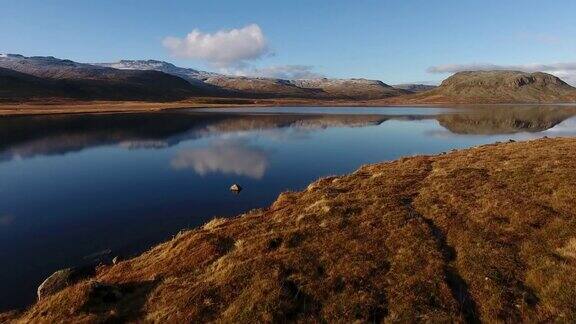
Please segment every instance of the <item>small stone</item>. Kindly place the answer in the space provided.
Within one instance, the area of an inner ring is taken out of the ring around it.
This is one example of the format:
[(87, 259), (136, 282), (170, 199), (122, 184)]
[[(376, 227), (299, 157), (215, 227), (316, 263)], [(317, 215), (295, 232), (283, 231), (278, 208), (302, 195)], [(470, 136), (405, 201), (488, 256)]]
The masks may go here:
[(230, 191), (237, 193), (239, 193), (242, 189), (242, 187), (241, 186), (237, 184), (233, 184), (230, 188)]
[(119, 256), (115, 256), (112, 260), (112, 264), (115, 265), (118, 263), (119, 263), (120, 259), (119, 261)]

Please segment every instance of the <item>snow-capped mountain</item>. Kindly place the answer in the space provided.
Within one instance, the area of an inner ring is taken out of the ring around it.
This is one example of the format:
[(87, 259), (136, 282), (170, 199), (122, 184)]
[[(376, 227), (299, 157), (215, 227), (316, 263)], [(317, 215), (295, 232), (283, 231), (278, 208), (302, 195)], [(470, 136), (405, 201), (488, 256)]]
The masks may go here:
[(121, 60), (121, 61), (110, 63), (95, 63), (96, 66), (106, 67), (124, 70), (151, 70), (158, 71), (177, 76), (182, 78), (194, 84), (201, 84), (205, 80), (211, 77), (220, 76), (220, 74), (197, 70), (190, 68), (185, 68), (179, 67), (167, 62), (155, 60)]
[(38, 56), (28, 57), (16, 54), (7, 54), (0, 56), (0, 78), (4, 80), (2, 92), (5, 99), (26, 97), (26, 93), (34, 94), (35, 97), (74, 98), (72, 99), (137, 100), (150, 100), (159, 101), (184, 99), (193, 96), (204, 96), (213, 94), (204, 87), (195, 86), (180, 77), (158, 71), (148, 70), (124, 70), (61, 59), (50, 56)]
[(274, 78), (239, 76), (234, 76), (202, 71), (194, 69), (179, 67), (167, 62), (152, 60), (123, 60), (113, 63), (96, 63), (95, 65), (120, 69), (143, 70), (154, 70), (181, 77), (193, 84), (198, 85), (211, 86), (230, 91), (237, 91), (254, 96), (281, 97), (319, 97), (342, 98), (376, 99), (405, 94), (404, 90), (396, 89), (378, 80), (358, 79), (331, 79), (327, 78), (292, 80), (286, 80)]
[(176, 66), (170, 63), (156, 60), (123, 60), (111, 63), (81, 63), (49, 56), (45, 57), (27, 57), (15, 54), (0, 55), (0, 68), (14, 71), (24, 74), (19, 76), (23, 81), (32, 82), (26, 75), (48, 80), (54, 84), (54, 80), (65, 81), (57, 84), (52, 92), (61, 96), (70, 96), (82, 98), (107, 98), (111, 96), (121, 98), (157, 98), (163, 101), (164, 97), (175, 98), (186, 98), (198, 96), (209, 96), (233, 98), (298, 98), (331, 99), (357, 99), (361, 100), (378, 99), (406, 94), (410, 92), (392, 87), (378, 80), (356, 79), (330, 79), (326, 78), (302, 80), (288, 80), (273, 78), (238, 76), (232, 76)]
[(0, 67), (40, 77), (57, 78), (67, 78), (65, 79), (92, 77), (108, 73), (112, 73), (114, 70), (88, 64), (75, 62), (70, 60), (60, 59), (50, 56), (36, 56), (28, 57), (17, 54), (5, 54), (0, 57)]

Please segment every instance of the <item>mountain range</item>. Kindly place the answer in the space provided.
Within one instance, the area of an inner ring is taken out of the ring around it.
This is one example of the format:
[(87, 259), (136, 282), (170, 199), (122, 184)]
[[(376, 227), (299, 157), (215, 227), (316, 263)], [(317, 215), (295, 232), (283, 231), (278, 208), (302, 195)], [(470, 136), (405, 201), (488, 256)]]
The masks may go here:
[(231, 98), (274, 99), (276, 104), (282, 104), (282, 100), (299, 99), (319, 104), (336, 100), (344, 103), (373, 105), (445, 103), (553, 103), (576, 101), (576, 89), (555, 76), (541, 72), (529, 73), (514, 71), (479, 71), (459, 72), (443, 81), (439, 87), (421, 84), (403, 84), (392, 86), (378, 80), (358, 79), (334, 79), (324, 78), (289, 80), (274, 78), (233, 76), (180, 67), (167, 62), (152, 60), (123, 60), (111, 63), (79, 63), (70, 60), (39, 56), (29, 57), (16, 54), (0, 54), (0, 102), (20, 103), (33, 101), (40, 102), (51, 100), (91, 101), (95, 100), (112, 101), (139, 101), (160, 102), (191, 101), (209, 98)]
[(334, 79), (288, 80), (271, 78), (231, 76), (179, 67), (167, 62), (152, 60), (124, 60), (113, 63), (100, 63), (88, 64), (50, 57), (27, 57), (16, 54), (0, 55), (0, 101), (20, 101), (26, 99), (61, 98), (95, 100), (125, 100), (164, 101), (179, 100), (200, 97), (249, 98), (296, 98), (329, 100), (334, 99), (379, 99), (412, 93), (405, 90), (392, 87), (380, 81), (361, 79)]
[(481, 109), (467, 109), (458, 114), (448, 113), (435, 115), (359, 114), (260, 114), (240, 115), (232, 113), (204, 114), (194, 114), (176, 111), (159, 114), (146, 112), (135, 114), (70, 114), (22, 118), (16, 117), (5, 117), (0, 119), (0, 161), (61, 154), (108, 145), (117, 145), (130, 148), (161, 148), (175, 145), (189, 139), (210, 138), (216, 134), (245, 132), (258, 130), (267, 131), (283, 128), (292, 128), (300, 131), (338, 127), (352, 127), (378, 125), (389, 120), (435, 120), (448, 131), (455, 134), (486, 135), (526, 133), (546, 131), (571, 118), (576, 117), (576, 107), (535, 106), (531, 107), (507, 105), (500, 107), (485, 107)]
[(273, 78), (234, 76), (226, 75), (178, 67), (170, 63), (153, 60), (123, 60), (115, 63), (96, 63), (97, 66), (114, 68), (124, 70), (154, 70), (180, 77), (195, 85), (206, 88), (227, 90), (229, 92), (251, 97), (282, 97), (305, 98), (340, 99), (379, 99), (411, 93), (403, 89), (395, 88), (377, 80), (357, 79), (330, 79), (324, 78), (301, 80), (289, 80)]

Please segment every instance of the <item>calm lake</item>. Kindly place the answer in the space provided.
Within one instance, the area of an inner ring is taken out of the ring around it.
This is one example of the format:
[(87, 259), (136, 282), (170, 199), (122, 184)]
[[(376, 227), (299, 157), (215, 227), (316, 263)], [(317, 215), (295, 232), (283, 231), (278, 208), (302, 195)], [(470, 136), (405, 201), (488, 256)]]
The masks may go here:
[[(0, 295), (0, 310), (23, 306), (34, 301), (37, 285), (56, 270), (118, 255), (127, 257), (169, 238), (181, 229), (198, 226), (216, 216), (232, 216), (254, 208), (268, 206), (281, 191), (302, 189), (319, 177), (350, 172), (365, 164), (418, 154), (432, 154), (496, 141), (525, 140), (545, 136), (576, 136), (576, 106), (484, 106), (474, 108), (293, 108), (208, 109), (157, 113), (5, 117), (0, 119)], [(230, 193), (229, 186), (237, 182), (245, 189), (239, 194)]]

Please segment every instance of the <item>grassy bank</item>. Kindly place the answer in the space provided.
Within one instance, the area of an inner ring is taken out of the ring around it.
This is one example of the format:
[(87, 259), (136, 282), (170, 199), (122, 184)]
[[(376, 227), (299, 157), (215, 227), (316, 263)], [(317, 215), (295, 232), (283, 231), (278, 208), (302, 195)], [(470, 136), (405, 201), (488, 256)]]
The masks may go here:
[(171, 240), (133, 259), (100, 267), (94, 277), (80, 282), (40, 301), (25, 312), (4, 314), (2, 320), (93, 322), (119, 320), (173, 322), (238, 321), (243, 322), (293, 320), (322, 322), (439, 321), (576, 321), (576, 194), (576, 139), (542, 139), (536, 141), (487, 145), (437, 156), (417, 156), (363, 167), (352, 174), (318, 180), (301, 192), (283, 193), (270, 208), (252, 211), (229, 220), (215, 219), (201, 228), (179, 233)]

